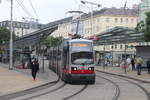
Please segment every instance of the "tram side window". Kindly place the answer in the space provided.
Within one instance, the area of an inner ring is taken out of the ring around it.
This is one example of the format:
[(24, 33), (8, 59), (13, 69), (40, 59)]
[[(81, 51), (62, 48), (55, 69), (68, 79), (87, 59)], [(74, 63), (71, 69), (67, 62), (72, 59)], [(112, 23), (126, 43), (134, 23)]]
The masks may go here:
[(67, 61), (67, 52), (64, 51), (63, 54), (63, 65), (64, 67), (62, 68), (66, 69)]
[(67, 69), (67, 67), (69, 64), (68, 65), (69, 61), (68, 55), (69, 53), (68, 48), (64, 48), (63, 51), (63, 59), (62, 57), (63, 61), (63, 65), (64, 67), (62, 68)]

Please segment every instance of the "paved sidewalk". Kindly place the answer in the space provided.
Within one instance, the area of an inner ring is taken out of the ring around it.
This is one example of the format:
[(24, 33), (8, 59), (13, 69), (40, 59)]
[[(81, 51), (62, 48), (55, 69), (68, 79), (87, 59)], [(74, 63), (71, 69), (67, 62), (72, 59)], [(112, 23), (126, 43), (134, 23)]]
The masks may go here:
[(147, 82), (150, 82), (150, 73), (149, 75), (147, 70), (142, 70), (141, 75), (137, 75), (137, 71), (135, 70), (136, 71), (128, 70), (127, 70), (126, 74), (124, 70), (124, 69), (120, 67), (111, 67), (109, 66), (105, 67), (105, 70), (104, 67), (100, 66), (96, 66), (96, 70), (100, 70), (101, 71), (115, 74), (129, 77), (140, 80)]
[(46, 69), (49, 69), (45, 66), (46, 68), (45, 67), (45, 71), (43, 74), (43, 72), (40, 68), (40, 72), (37, 75), (37, 79), (35, 82), (32, 78), (31, 74), (31, 70), (29, 69), (18, 69), (14, 68), (13, 70), (9, 70), (8, 65), (4, 64), (1, 64), (0, 62), (0, 82), (1, 80), (0, 85), (0, 95), (2, 95), (15, 92), (27, 89), (38, 86), (44, 84), (48, 82), (54, 81), (58, 79), (57, 75), (53, 72), (49, 70)]

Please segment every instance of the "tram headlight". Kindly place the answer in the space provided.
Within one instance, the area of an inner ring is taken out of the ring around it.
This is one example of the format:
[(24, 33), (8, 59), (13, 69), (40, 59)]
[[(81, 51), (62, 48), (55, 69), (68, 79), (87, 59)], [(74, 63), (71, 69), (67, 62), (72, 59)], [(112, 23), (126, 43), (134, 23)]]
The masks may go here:
[(77, 70), (77, 67), (73, 67), (70, 69), (74, 70)]
[(89, 67), (88, 70), (90, 70), (94, 71), (94, 67)]
[(75, 68), (74, 66), (74, 70), (77, 70), (76, 66)]
[(91, 67), (88, 69), (91, 70)]

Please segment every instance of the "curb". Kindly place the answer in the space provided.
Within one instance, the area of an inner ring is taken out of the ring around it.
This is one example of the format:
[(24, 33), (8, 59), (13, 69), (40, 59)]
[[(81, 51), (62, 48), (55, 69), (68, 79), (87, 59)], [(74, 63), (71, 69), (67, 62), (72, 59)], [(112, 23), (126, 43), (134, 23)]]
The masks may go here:
[(34, 87), (21, 90), (14, 92), (4, 94), (0, 95), (0, 97), (3, 97), (4, 96), (16, 94), (21, 92), (25, 92), (36, 88), (44, 86), (49, 84), (56, 83), (60, 80), (58, 76), (58, 79), (53, 81), (46, 82), (37, 86), (34, 86)]
[(96, 69), (96, 71), (108, 74), (113, 75), (114, 75), (126, 78), (131, 79), (145, 83), (150, 83), (150, 81), (148, 81), (137, 78), (130, 76), (118, 74), (113, 73), (109, 72), (107, 72)]

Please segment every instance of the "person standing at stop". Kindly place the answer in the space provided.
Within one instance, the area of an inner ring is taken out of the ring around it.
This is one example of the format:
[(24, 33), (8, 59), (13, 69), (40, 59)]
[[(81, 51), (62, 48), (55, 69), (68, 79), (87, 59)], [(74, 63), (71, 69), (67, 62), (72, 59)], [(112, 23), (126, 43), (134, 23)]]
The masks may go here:
[(137, 73), (137, 75), (141, 75), (141, 70), (143, 62), (142, 58), (140, 56), (135, 59), (136, 63)]
[(36, 75), (39, 70), (39, 64), (37, 59), (35, 57), (31, 64), (31, 71), (33, 79), (34, 80), (36, 80)]
[(150, 74), (150, 58), (148, 58), (148, 60), (146, 62), (148, 70), (148, 74)]

